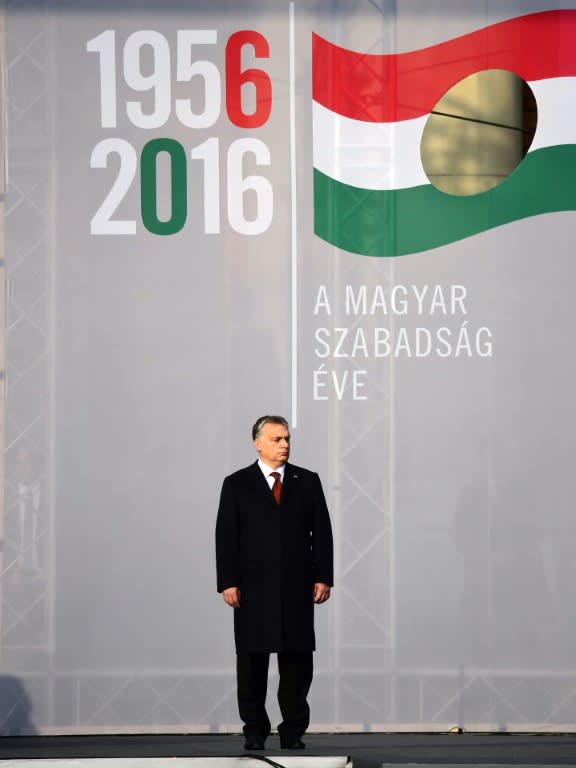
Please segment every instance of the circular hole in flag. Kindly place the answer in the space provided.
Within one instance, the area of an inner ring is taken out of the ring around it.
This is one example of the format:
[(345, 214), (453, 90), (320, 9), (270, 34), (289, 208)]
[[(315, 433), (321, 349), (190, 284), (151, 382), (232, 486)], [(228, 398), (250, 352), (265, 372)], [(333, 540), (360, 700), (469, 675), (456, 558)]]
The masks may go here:
[(536, 128), (537, 110), (535, 98), (528, 84), (514, 73), (503, 70), (485, 70), (474, 74), (458, 82), (436, 104), (425, 125), (421, 143), (421, 158), (424, 170), (432, 185), (442, 192), (460, 196), (476, 195), (502, 183), (520, 163), (530, 148)]

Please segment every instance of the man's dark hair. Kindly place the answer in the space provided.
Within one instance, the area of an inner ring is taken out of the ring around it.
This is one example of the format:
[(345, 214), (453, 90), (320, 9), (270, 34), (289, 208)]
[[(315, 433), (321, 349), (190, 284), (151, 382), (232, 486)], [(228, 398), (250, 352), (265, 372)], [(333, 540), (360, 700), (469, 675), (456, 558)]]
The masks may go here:
[(287, 429), (289, 429), (289, 425), (286, 419), (283, 417), (275, 415), (265, 415), (267, 416), (260, 417), (255, 423), (252, 428), (252, 439), (255, 440), (260, 436), (261, 431), (265, 424), (269, 423), (282, 425)]

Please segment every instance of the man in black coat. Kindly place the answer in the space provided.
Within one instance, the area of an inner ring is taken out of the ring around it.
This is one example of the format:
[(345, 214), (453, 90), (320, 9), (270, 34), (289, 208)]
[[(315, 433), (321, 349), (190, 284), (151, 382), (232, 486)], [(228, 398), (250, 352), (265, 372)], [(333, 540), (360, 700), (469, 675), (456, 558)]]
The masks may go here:
[(330, 519), (320, 480), (317, 474), (289, 463), (290, 434), (287, 420), (278, 416), (263, 416), (253, 425), (252, 436), (259, 458), (255, 463), (225, 478), (222, 488), (216, 526), (217, 587), (227, 604), (233, 608), (237, 661), (238, 704), (246, 739), (245, 749), (262, 749), (271, 727), (265, 707), (269, 654), (277, 652), (279, 673), (278, 699), (283, 721), (278, 727), (282, 749), (301, 749), (305, 746), (301, 738), (309, 723), (309, 709), (306, 699), (312, 680), (313, 666), (312, 653), (315, 649), (314, 624), (314, 603), (324, 603), (329, 597), (333, 579), (333, 549)]

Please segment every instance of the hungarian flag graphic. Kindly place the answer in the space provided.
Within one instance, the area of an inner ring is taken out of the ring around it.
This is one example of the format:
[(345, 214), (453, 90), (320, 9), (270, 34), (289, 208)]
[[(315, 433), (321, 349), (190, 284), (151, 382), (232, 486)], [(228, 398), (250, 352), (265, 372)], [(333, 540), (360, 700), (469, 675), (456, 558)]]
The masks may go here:
[[(555, 10), (515, 17), (425, 49), (393, 55), (376, 55), (345, 50), (314, 34), (312, 56), (313, 90), (314, 196), (314, 234), (340, 249), (367, 256), (388, 257), (430, 250), (520, 219), (556, 211), (576, 210), (576, 10)], [(528, 83), (536, 99), (538, 123), (528, 155), (503, 183), (488, 191), (466, 197), (444, 194), (429, 183), (420, 158), (420, 144), (427, 119), (440, 98), (459, 81), (477, 72), (496, 69), (512, 71)]]

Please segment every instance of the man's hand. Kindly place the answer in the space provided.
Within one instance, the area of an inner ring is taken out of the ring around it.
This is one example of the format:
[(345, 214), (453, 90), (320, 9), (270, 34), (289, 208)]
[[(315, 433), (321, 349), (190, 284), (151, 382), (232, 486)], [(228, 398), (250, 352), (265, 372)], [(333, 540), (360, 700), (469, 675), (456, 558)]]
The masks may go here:
[(234, 608), (240, 608), (240, 589), (237, 587), (231, 587), (223, 590), (222, 595), (226, 603), (230, 606)]
[(313, 599), (314, 603), (319, 604), (325, 602), (330, 596), (330, 588), (327, 584), (321, 583), (315, 583), (313, 589)]

